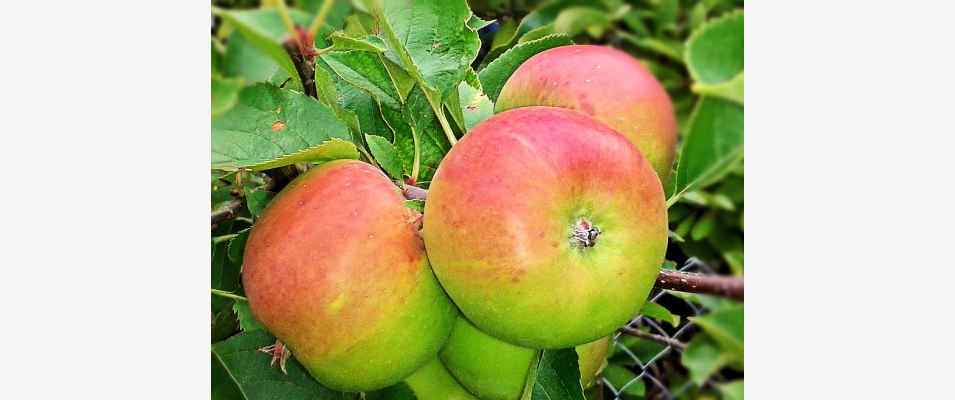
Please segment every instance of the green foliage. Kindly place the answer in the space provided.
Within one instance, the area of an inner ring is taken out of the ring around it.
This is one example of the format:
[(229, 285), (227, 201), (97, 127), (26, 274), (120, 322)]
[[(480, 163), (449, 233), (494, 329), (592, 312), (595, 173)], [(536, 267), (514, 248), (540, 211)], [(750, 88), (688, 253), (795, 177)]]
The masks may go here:
[(357, 399), (357, 395), (334, 391), (323, 386), (310, 377), (307, 371), (291, 357), (286, 364), (287, 375), (281, 371), (278, 364), (270, 365), (271, 357), (258, 350), (274, 343), (275, 339), (265, 331), (259, 330), (240, 334), (212, 346), (213, 399), (243, 399), (247, 400), (282, 399), (297, 399), (334, 400)]
[(232, 170), (243, 168), (258, 170), (274, 168), (299, 162), (314, 161), (325, 161), (343, 158), (357, 158), (355, 146), (348, 142), (351, 138), (347, 127), (331, 109), (317, 101), (294, 91), (286, 90), (267, 84), (257, 84), (240, 91), (237, 104), (229, 111), (212, 121), (212, 165), (214, 169)]
[(580, 384), (580, 373), (578, 367), (578, 355), (574, 348), (555, 350), (542, 350), (531, 371), (528, 378), (528, 384), (525, 388), (522, 399), (537, 400), (584, 400), (583, 390)]

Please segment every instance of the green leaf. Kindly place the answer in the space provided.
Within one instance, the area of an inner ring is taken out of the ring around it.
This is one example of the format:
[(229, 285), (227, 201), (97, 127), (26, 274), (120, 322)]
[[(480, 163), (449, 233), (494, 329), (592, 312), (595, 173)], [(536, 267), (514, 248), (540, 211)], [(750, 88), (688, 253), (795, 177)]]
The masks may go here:
[(740, 74), (743, 70), (744, 26), (743, 11), (736, 11), (712, 20), (693, 32), (687, 42), (685, 58), (690, 75), (696, 82), (711, 85), (728, 81)]
[(666, 205), (671, 206), (687, 191), (698, 189), (701, 184), (727, 172), (743, 156), (743, 109), (740, 105), (717, 98), (703, 97), (699, 101), (688, 124), (677, 167), (672, 194)]
[(402, 179), (402, 171), (400, 163), (394, 147), (387, 139), (379, 136), (371, 135), (365, 135), (369, 149), (376, 161), (388, 175), (394, 179)]
[(226, 170), (245, 168), (260, 170), (288, 165), (298, 162), (319, 162), (345, 158), (357, 159), (357, 151), (354, 145), (347, 141), (350, 137), (348, 127), (338, 119), (331, 109), (317, 101), (300, 93), (281, 89), (268, 84), (256, 84), (241, 91), (236, 106), (212, 122), (212, 168)]
[[(228, 252), (228, 241), (219, 241), (213, 240), (211, 252), (211, 288), (226, 291), (234, 291), (238, 289), (240, 285), (240, 265), (232, 262), (229, 257)], [(212, 300), (212, 311), (217, 312), (221, 311), (231, 304), (231, 300), (213, 295)]]
[(477, 55), (480, 45), (480, 40), (476, 32), (465, 24), (473, 16), (465, 0), (370, 0), (373, 4), (373, 14), (378, 17), (385, 40), (397, 53), (404, 66), (415, 79), (440, 95), (446, 93), (457, 85), (464, 77), (466, 70)]
[(659, 304), (651, 302), (645, 303), (640, 312), (644, 316), (663, 321), (674, 327), (678, 326), (680, 322), (680, 317), (671, 313), (668, 309)]
[(248, 302), (244, 301), (234, 301), (233, 309), (238, 319), (240, 329), (244, 332), (250, 332), (260, 330), (266, 330), (264, 326), (252, 315)]
[[(288, 35), (288, 31), (283, 22), (277, 10), (273, 8), (249, 10), (225, 10), (214, 7), (213, 12), (228, 22), (249, 41), (252, 45), (272, 59), (286, 74), (301, 85), (298, 74), (291, 59), (282, 44)], [(295, 23), (302, 26), (308, 26), (311, 21), (311, 16), (307, 13), (293, 9), (289, 9), (290, 16)], [(316, 46), (321, 42), (321, 38), (316, 38)]]
[(363, 39), (361, 39), (350, 36), (343, 32), (336, 32), (332, 34), (331, 39), (335, 51), (356, 50), (381, 53), (387, 50), (385, 43), (379, 38), (376, 36), (368, 36)]
[(535, 40), (523, 43), (513, 47), (489, 64), (478, 74), (481, 84), (490, 100), (496, 102), (506, 81), (521, 64), (533, 56), (547, 49), (574, 44), (567, 35), (555, 34)]
[(610, 16), (607, 11), (591, 7), (577, 6), (579, 7), (569, 7), (560, 12), (554, 22), (553, 28), (555, 32), (566, 34), (573, 37), (585, 31), (591, 36), (595, 38), (602, 36), (603, 32), (608, 28), (611, 23)]
[(234, 390), (213, 391), (213, 398), (229, 399), (228, 395), (240, 395), (236, 398), (249, 400), (282, 399), (303, 399), (326, 400), (355, 399), (358, 394), (350, 394), (334, 391), (323, 386), (312, 378), (300, 363), (293, 358), (289, 359), (286, 365), (287, 375), (282, 373), (276, 365), (270, 366), (271, 356), (258, 350), (275, 342), (275, 338), (263, 330), (259, 330), (240, 334), (212, 346), (212, 363), (214, 387), (223, 380), (232, 384)]
[(392, 80), (381, 56), (376, 53), (364, 51), (351, 50), (349, 51), (334, 51), (323, 54), (321, 57), (336, 74), (349, 83), (361, 89), (366, 91), (381, 102), (391, 107), (400, 107), (401, 100), (396, 86)]
[(477, 124), (493, 115), (494, 106), (488, 96), (479, 89), (471, 86), (468, 82), (460, 82), (458, 89), (458, 95), (460, 99), (460, 108), (463, 115), (465, 130), (469, 131)]
[(262, 213), (274, 195), (272, 192), (261, 190), (245, 190), (245, 197), (247, 206), (253, 219), (257, 219)]
[(295, 4), (302, 9), (312, 14), (317, 14), (321, 7), (324, 1), (333, 1), (333, 4), (327, 14), (323, 25), (321, 31), (324, 32), (342, 28), (346, 18), (352, 12), (351, 2), (339, 0), (298, 0)]
[(248, 238), (249, 229), (245, 229), (237, 233), (235, 237), (228, 241), (227, 250), (227, 254), (230, 261), (235, 265), (242, 266), (245, 244)]
[(723, 350), (727, 351), (734, 361), (742, 361), (744, 348), (743, 340), (744, 332), (744, 312), (742, 304), (734, 304), (711, 312), (708, 314), (698, 317), (691, 317), (691, 320), (702, 328), (704, 332), (711, 336), (714, 340)]
[(691, 88), (692, 92), (705, 96), (709, 96), (721, 98), (735, 102), (742, 105), (744, 102), (744, 74), (741, 70), (740, 73), (727, 81), (714, 84), (694, 83)]
[(717, 385), (716, 388), (720, 392), (722, 400), (743, 400), (744, 392), (744, 381), (741, 379), (730, 382), (722, 384)]
[(280, 69), (277, 63), (260, 51), (247, 39), (239, 32), (233, 32), (228, 38), (221, 66), (221, 71), (225, 76), (241, 78), (248, 83), (268, 81), (280, 71), (282, 76), (289, 76)]
[(574, 348), (554, 350), (542, 350), (536, 370), (536, 378), (533, 386), (531, 400), (584, 400), (583, 390), (580, 383), (580, 376), (577, 353)]
[(697, 385), (701, 385), (713, 374), (730, 363), (732, 359), (728, 354), (721, 352), (717, 344), (707, 334), (696, 334), (688, 344), (682, 355), (681, 361), (683, 365), (689, 371), (689, 375), (692, 381)]
[(415, 86), (405, 103), (402, 110), (394, 110), (387, 107), (381, 107), (382, 115), (395, 134), (394, 146), (404, 173), (419, 180), (425, 181), (429, 180), (446, 153), (450, 150), (451, 146), (444, 134), (435, 114), (431, 112), (429, 102), (425, 93), (419, 86)]
[(692, 239), (698, 241), (706, 238), (713, 230), (717, 222), (717, 213), (711, 210), (706, 212), (694, 225), (690, 235)]
[(550, 24), (544, 25), (534, 29), (521, 36), (518, 40), (518, 44), (524, 43), (530, 41), (536, 40), (559, 32), (555, 30), (553, 22)]
[(213, 75), (211, 83), (212, 101), (212, 116), (214, 117), (223, 113), (235, 105), (238, 99), (238, 94), (243, 86), (243, 80), (240, 78), (231, 79)]
[(676, 41), (653, 37), (642, 37), (624, 32), (618, 32), (620, 36), (638, 48), (658, 54), (683, 64), (683, 59), (684, 47), (682, 43)]
[(638, 379), (636, 374), (628, 369), (616, 364), (610, 364), (603, 370), (602, 374), (610, 383), (617, 392), (632, 396), (643, 397), (646, 391), (645, 384), (642, 380)]
[(476, 15), (472, 14), (467, 21), (467, 26), (472, 30), (476, 32), (493, 23), (495, 20), (485, 20), (481, 18)]

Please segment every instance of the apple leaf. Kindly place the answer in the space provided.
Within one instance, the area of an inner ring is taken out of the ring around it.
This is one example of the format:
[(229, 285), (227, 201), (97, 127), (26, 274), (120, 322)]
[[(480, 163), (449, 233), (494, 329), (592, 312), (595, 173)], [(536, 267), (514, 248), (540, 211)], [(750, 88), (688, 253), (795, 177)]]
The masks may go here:
[(395, 134), (394, 145), (397, 157), (404, 173), (421, 181), (429, 180), (434, 173), (438, 165), (451, 146), (444, 134), (436, 116), (431, 110), (427, 96), (419, 86), (415, 86), (401, 110), (396, 110), (385, 107), (381, 107), (382, 115)]
[(243, 399), (247, 400), (284, 399), (339, 400), (348, 399), (356, 399), (358, 395), (335, 391), (325, 387), (313, 379), (304, 368), (294, 357), (288, 359), (286, 366), (287, 375), (283, 373), (277, 365), (271, 365), (271, 356), (258, 350), (275, 342), (275, 338), (263, 330), (257, 330), (239, 334), (227, 340), (214, 344), (211, 352), (213, 381), (227, 383), (213, 388), (213, 399)]
[(568, 36), (560, 34), (554, 34), (516, 45), (508, 50), (481, 70), (478, 75), (485, 93), (495, 103), (506, 81), (523, 62), (535, 55), (545, 50), (557, 47), (573, 44), (572, 40)]
[(397, 157), (395, 147), (385, 138), (374, 135), (365, 135), (369, 149), (375, 160), (385, 171), (388, 175), (394, 179), (402, 179), (402, 174), (401, 165)]
[(237, 101), (239, 92), (243, 86), (243, 80), (240, 78), (225, 78), (214, 74), (211, 81), (212, 105), (212, 116), (214, 117), (223, 113), (233, 107)]
[(524, 398), (530, 393), (530, 400), (584, 400), (583, 390), (580, 384), (580, 375), (578, 361), (578, 356), (574, 348), (554, 350), (542, 350), (535, 369), (529, 375), (529, 379), (533, 379), (533, 387), (525, 387)]
[(561, 11), (553, 22), (553, 28), (555, 32), (566, 34), (572, 37), (586, 31), (593, 37), (600, 37), (612, 22), (609, 13), (606, 11), (592, 7), (580, 6), (569, 7)]
[(720, 393), (723, 400), (743, 400), (744, 392), (744, 381), (741, 379), (726, 383), (717, 385), (717, 389)]
[(246, 204), (253, 218), (256, 219), (261, 215), (265, 208), (274, 196), (272, 192), (261, 190), (250, 190), (246, 189), (245, 194)]
[(713, 84), (728, 81), (743, 71), (744, 27), (743, 11), (735, 11), (710, 21), (695, 31), (688, 39), (685, 52), (685, 58), (689, 72), (694, 81), (707, 84)]
[[(213, 12), (235, 27), (253, 46), (273, 60), (286, 74), (300, 84), (300, 79), (292, 61), (282, 44), (284, 40), (288, 35), (288, 31), (283, 22), (277, 10), (273, 8), (249, 10), (228, 10), (213, 8)], [(307, 27), (311, 21), (311, 15), (302, 11), (289, 8), (289, 15), (296, 24)], [(316, 37), (316, 45), (320, 45), (321, 39)]]
[(463, 118), (464, 127), (465, 131), (469, 131), (477, 124), (493, 115), (494, 105), (487, 95), (479, 89), (474, 87), (467, 82), (460, 82), (458, 89), (458, 94), (460, 101), (460, 108)]
[(645, 384), (642, 380), (638, 379), (636, 374), (628, 369), (616, 364), (610, 364), (602, 372), (603, 376), (612, 386), (615, 392), (622, 393), (627, 395), (641, 397), (645, 395), (646, 389)]
[(349, 142), (350, 134), (348, 127), (340, 120), (330, 108), (315, 100), (300, 93), (283, 89), (267, 84), (257, 84), (241, 90), (236, 106), (212, 122), (212, 169), (235, 170), (241, 168), (260, 170), (288, 165), (298, 162), (318, 162), (344, 158), (356, 159), (358, 155), (354, 144)]
[(478, 53), (480, 46), (480, 40), (476, 32), (466, 24), (472, 15), (466, 0), (366, 0), (378, 20), (386, 42), (396, 52), (404, 67), (417, 81), (438, 94), (437, 102), (463, 79), (467, 69)]
[(236, 265), (241, 266), (243, 261), (244, 249), (249, 233), (249, 227), (236, 233), (234, 237), (228, 241), (227, 248), (227, 254), (229, 261)]
[(725, 174), (743, 157), (743, 107), (726, 100), (710, 97), (701, 97), (688, 123), (673, 183), (674, 187), (667, 202), (668, 207), (673, 205), (688, 191), (699, 189), (706, 183)]
[(651, 302), (645, 303), (640, 312), (641, 315), (662, 321), (667, 323), (674, 327), (678, 326), (680, 321), (680, 317), (671, 313), (668, 309), (659, 304)]
[(702, 316), (689, 318), (695, 323), (701, 327), (703, 331), (710, 335), (717, 344), (732, 357), (734, 361), (742, 361), (744, 350), (744, 312), (742, 304), (734, 304), (720, 308)]
[(732, 361), (729, 355), (721, 351), (717, 344), (707, 334), (696, 334), (688, 344), (682, 355), (682, 364), (686, 367), (689, 372), (690, 379), (697, 385), (702, 385), (711, 375), (727, 365)]
[(260, 330), (265, 330), (265, 328), (252, 314), (248, 302), (238, 300), (234, 302), (233, 309), (238, 320), (240, 329), (244, 332), (248, 332)]
[(224, 76), (241, 78), (250, 83), (268, 81), (273, 77), (279, 75), (283, 77), (289, 77), (271, 58), (267, 57), (239, 32), (233, 32), (228, 38), (222, 60), (221, 71)]
[(367, 92), (379, 101), (390, 107), (399, 107), (402, 101), (397, 88), (384, 64), (383, 58), (377, 53), (357, 50), (335, 51), (325, 53), (321, 57), (336, 74), (349, 83)]

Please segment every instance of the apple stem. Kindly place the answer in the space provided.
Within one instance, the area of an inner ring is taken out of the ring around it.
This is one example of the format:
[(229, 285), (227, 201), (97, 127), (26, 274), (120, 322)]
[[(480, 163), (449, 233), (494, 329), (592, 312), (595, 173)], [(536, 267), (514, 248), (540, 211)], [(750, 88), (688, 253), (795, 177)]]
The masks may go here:
[(571, 246), (578, 248), (586, 248), (595, 246), (597, 237), (601, 234), (601, 230), (585, 217), (580, 217), (571, 228), (571, 233), (569, 236)]

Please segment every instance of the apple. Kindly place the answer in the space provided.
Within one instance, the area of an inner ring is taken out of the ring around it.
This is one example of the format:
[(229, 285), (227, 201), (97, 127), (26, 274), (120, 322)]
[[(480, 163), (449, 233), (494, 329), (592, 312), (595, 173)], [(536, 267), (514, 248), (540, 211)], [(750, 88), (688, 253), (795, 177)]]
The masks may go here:
[(662, 185), (648, 162), (625, 137), (594, 119), (570, 109), (551, 107), (524, 107), (497, 114), (479, 124), (450, 150), (433, 177), (424, 211), (423, 236), (432, 266), (443, 287), (464, 315), (482, 331), (513, 344), (534, 348), (566, 348), (590, 342), (614, 332), (640, 310), (654, 283), (667, 246), (667, 217)]
[(586, 45), (571, 45), (550, 49), (535, 55), (523, 63), (509, 78), (503, 87), (495, 107), (498, 112), (525, 106), (553, 106), (570, 108), (584, 113), (606, 124), (621, 133), (637, 146), (663, 181), (669, 176), (674, 158), (677, 138), (677, 125), (672, 103), (665, 89), (641, 63), (623, 51), (604, 46)]
[(374, 390), (397, 383), (434, 358), (450, 333), (457, 312), (436, 281), (414, 224), (419, 214), (405, 206), (399, 190), (385, 175), (371, 165), (353, 160), (339, 160), (312, 169), (288, 185), (271, 203), (252, 229), (246, 245), (242, 275), (244, 287), (253, 315), (273, 334), (290, 348), (293, 354), (319, 382), (337, 390), (360, 391)]
[[(436, 357), (416, 371), (404, 381), (407, 386), (414, 393), (414, 399), (421, 400), (479, 400), (464, 388), (446, 368), (439, 359)], [(382, 397), (389, 399), (396, 398), (406, 398), (406, 395), (390, 394)]]
[[(480, 331), (464, 318), (459, 318), (456, 323), (448, 340), (440, 354), (441, 360), (454, 377), (468, 390), (484, 400), (518, 400), (522, 394), (529, 370), (534, 360), (538, 356), (539, 350), (514, 345), (495, 338)], [(582, 387), (587, 388), (593, 385), (597, 375), (604, 364), (612, 338), (608, 336), (576, 347)]]

